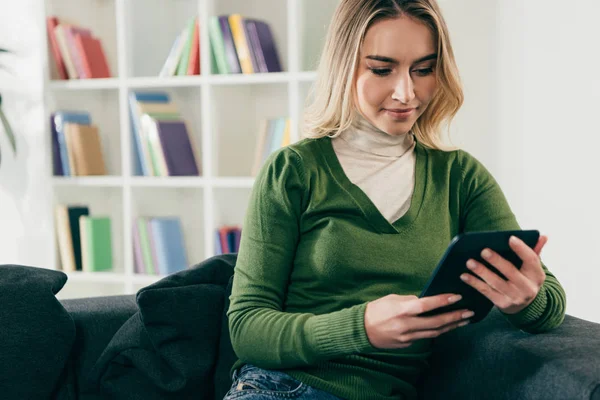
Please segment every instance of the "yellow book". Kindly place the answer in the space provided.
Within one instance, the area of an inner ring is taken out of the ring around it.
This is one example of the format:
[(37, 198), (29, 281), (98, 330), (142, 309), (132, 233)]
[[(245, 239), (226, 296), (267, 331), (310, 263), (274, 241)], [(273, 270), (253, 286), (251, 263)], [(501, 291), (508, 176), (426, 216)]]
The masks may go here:
[(233, 14), (229, 16), (229, 23), (241, 68), (244, 74), (250, 74), (254, 73), (250, 52), (250, 48), (245, 33), (243, 18), (240, 14)]
[(290, 134), (291, 125), (290, 127), (291, 122), (289, 118), (286, 118), (286, 120), (283, 138), (282, 140), (281, 147), (284, 147), (290, 145), (291, 141), (291, 132)]

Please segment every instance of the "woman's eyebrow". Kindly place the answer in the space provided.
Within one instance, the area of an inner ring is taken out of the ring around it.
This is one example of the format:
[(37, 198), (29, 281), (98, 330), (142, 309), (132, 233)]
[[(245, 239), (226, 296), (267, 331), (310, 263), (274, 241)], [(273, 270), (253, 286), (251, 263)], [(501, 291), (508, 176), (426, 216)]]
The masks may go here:
[[(369, 55), (365, 57), (365, 58), (378, 61), (390, 63), (395, 64), (399, 64), (398, 60), (395, 59), (390, 57), (375, 55)], [(437, 53), (434, 53), (420, 58), (414, 61), (413, 64), (417, 64), (423, 62), (436, 59), (437, 57)]]

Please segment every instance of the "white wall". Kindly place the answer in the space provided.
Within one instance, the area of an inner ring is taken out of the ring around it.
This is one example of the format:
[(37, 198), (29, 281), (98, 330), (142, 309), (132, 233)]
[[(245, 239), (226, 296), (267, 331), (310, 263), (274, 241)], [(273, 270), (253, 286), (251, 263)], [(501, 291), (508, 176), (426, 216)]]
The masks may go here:
[(600, 323), (600, 259), (592, 253), (600, 241), (600, 232), (597, 227), (600, 222), (599, 146), (597, 117), (600, 106), (600, 55), (595, 48), (600, 29), (595, 17), (600, 13), (600, 2), (592, 0), (572, 0), (567, 10), (559, 0), (443, 0), (439, 2), (444, 9), (465, 87), (465, 105), (458, 115), (452, 131), (455, 142), (478, 157), (498, 179), (522, 227), (536, 229), (549, 236), (549, 241), (542, 254), (542, 259), (563, 285), (567, 294), (567, 313)]
[(0, 143), (2, 147), (2, 162), (0, 166), (0, 263), (18, 263), (27, 265), (44, 266), (50, 265), (47, 258), (53, 256), (53, 244), (48, 239), (52, 230), (51, 187), (48, 180), (49, 156), (47, 138), (45, 134), (42, 85), (43, 79), (42, 72), (45, 50), (42, 46), (43, 32), (44, 27), (40, 23), (43, 4), (41, 0), (21, 0), (17, 2), (4, 2), (0, 16), (0, 47), (17, 50), (14, 55), (0, 55), (0, 64), (9, 70), (0, 70), (0, 91), (3, 97), (3, 109), (17, 136), (18, 157), (14, 156), (4, 133), (0, 131)]

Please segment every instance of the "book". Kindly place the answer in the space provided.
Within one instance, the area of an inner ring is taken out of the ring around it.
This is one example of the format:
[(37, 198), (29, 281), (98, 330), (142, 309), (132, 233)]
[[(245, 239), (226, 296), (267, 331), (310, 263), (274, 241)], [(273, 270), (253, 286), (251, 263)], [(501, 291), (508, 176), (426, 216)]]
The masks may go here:
[(187, 28), (180, 32), (174, 41), (171, 48), (167, 58), (161, 69), (159, 73), (159, 77), (168, 77), (176, 75), (177, 68), (183, 52), (186, 43), (185, 39), (186, 39)]
[(181, 76), (187, 75), (192, 45), (194, 41), (194, 35), (196, 23), (197, 18), (193, 18), (188, 22), (187, 26), (185, 38), (185, 46), (184, 46), (180, 61), (178, 65), (176, 75)]
[(75, 46), (79, 55), (80, 55), (82, 71), (84, 72), (84, 78), (110, 78), (112, 75), (105, 54), (102, 44), (100, 40), (90, 35), (84, 35), (77, 33), (75, 35)]
[(53, 176), (61, 176), (65, 175), (62, 165), (60, 151), (60, 145), (58, 137), (58, 133), (56, 129), (56, 124), (54, 123), (55, 113), (51, 113), (50, 118), (51, 139), (52, 143), (52, 150), (53, 172)]
[(48, 16), (46, 19), (47, 23), (47, 27), (48, 43), (53, 57), (57, 75), (60, 79), (64, 80), (68, 79), (68, 77), (65, 63), (61, 53), (61, 50), (55, 34), (55, 28), (59, 23), (59, 19), (55, 16)]
[(81, 238), (82, 270), (88, 272), (108, 271), (113, 269), (113, 257), (111, 227), (111, 221), (109, 217), (103, 216), (81, 216), (79, 219), (79, 226)]
[(65, 134), (67, 141), (68, 151), (70, 163), (70, 167), (73, 176), (81, 176), (106, 175), (106, 169), (101, 142), (98, 129), (95, 125), (81, 125), (67, 122), (64, 126)]
[(233, 14), (229, 16), (229, 23), (233, 39), (237, 53), (237, 57), (241, 66), (241, 69), (244, 74), (252, 74), (254, 71), (252, 64), (249, 45), (246, 36), (244, 27), (243, 18), (240, 14)]
[(240, 63), (238, 57), (236, 46), (232, 33), (229, 21), (229, 17), (227, 15), (223, 15), (218, 17), (222, 35), (223, 39), (224, 49), (228, 65), (228, 69), (230, 73), (241, 73), (242, 71)]
[(195, 20), (190, 51), (189, 54), (189, 59), (187, 71), (187, 75), (200, 75), (200, 51), (199, 28), (199, 22), (197, 17)]
[(61, 163), (64, 176), (73, 176), (74, 172), (71, 171), (68, 150), (68, 144), (64, 129), (65, 124), (69, 123), (73, 123), (81, 125), (91, 125), (92, 121), (89, 112), (84, 111), (60, 110), (55, 112), (53, 121), (56, 132)]
[(59, 205), (55, 207), (55, 219), (57, 238), (58, 250), (61, 269), (66, 272), (71, 272), (77, 270), (74, 251), (73, 242), (69, 220), (68, 206), (63, 205)]
[(144, 147), (146, 146), (141, 137), (143, 133), (140, 128), (140, 119), (138, 103), (159, 103), (163, 104), (172, 102), (170, 96), (167, 92), (140, 92), (132, 91), (129, 95), (129, 114), (131, 122), (132, 143), (135, 143), (132, 147), (133, 153), (133, 170), (135, 175), (152, 176), (151, 163), (146, 159), (147, 153)]
[(188, 268), (188, 261), (186, 251), (183, 231), (180, 219), (179, 217), (156, 217), (149, 220), (150, 230), (155, 245), (157, 264), (161, 275), (168, 275)]
[(76, 35), (87, 36), (91, 36), (91, 31), (87, 29), (73, 25), (65, 25), (65, 35), (68, 48), (71, 55), (74, 66), (79, 79), (91, 78), (90, 77), (87, 70), (83, 66), (83, 57), (82, 50), (78, 48), (75, 37)]
[(228, 74), (229, 70), (228, 63), (225, 52), (225, 46), (221, 29), (220, 24), (219, 17), (215, 16), (212, 16), (209, 21), (209, 36), (211, 47), (212, 53), (216, 63), (217, 67), (216, 73), (217, 71), (220, 74)]
[(147, 275), (155, 275), (155, 268), (154, 259), (152, 254), (153, 250), (152, 250), (150, 242), (149, 235), (146, 218), (142, 217), (138, 217), (135, 222), (137, 225), (138, 232), (140, 237), (140, 243), (142, 252), (143, 262), (145, 267), (145, 271)]
[(263, 21), (257, 20), (252, 20), (252, 24), (255, 26), (259, 44), (261, 46), (256, 50), (262, 53), (261, 57), (263, 58), (266, 65), (266, 72), (281, 72), (282, 70), (280, 59), (275, 40), (269, 25)]
[(195, 147), (189, 135), (186, 123), (182, 121), (158, 121), (157, 124), (160, 141), (168, 171), (169, 176), (198, 176), (200, 169), (197, 161)]

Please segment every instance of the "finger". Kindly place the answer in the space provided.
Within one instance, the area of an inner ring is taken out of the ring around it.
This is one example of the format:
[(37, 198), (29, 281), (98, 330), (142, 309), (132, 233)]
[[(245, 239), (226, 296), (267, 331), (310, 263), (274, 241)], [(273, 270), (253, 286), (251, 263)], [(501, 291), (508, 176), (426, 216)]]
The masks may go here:
[(438, 329), (417, 331), (401, 335), (398, 339), (401, 344), (405, 344), (421, 339), (435, 338), (442, 334), (457, 328), (467, 325), (470, 321), (459, 321), (445, 326)]
[(457, 310), (434, 316), (422, 317), (415, 317), (407, 320), (407, 328), (406, 333), (417, 331), (435, 330), (473, 316), (474, 314), (471, 310), (465, 309)]
[(538, 282), (542, 277), (542, 273), (545, 277), (545, 274), (541, 266), (541, 262), (538, 254), (531, 248), (521, 240), (515, 236), (510, 236), (509, 245), (511, 248), (519, 257), (523, 262), (520, 272), (527, 278), (534, 282)]
[(480, 277), (495, 290), (508, 296), (513, 297), (519, 293), (520, 287), (525, 288), (528, 283), (527, 278), (511, 263), (496, 253), (486, 248), (482, 253), (482, 257), (506, 277), (508, 281), (502, 278), (483, 264), (473, 259), (468, 260), (466, 265), (473, 273)]
[(450, 293), (420, 298), (402, 303), (402, 306), (405, 307), (403, 311), (403, 315), (417, 315), (451, 304), (455, 303), (461, 299), (460, 295)]
[(548, 237), (546, 236), (540, 236), (540, 237), (537, 244), (534, 249), (534, 252), (539, 256), (541, 253), (541, 251), (547, 242), (548, 241)]
[(493, 303), (499, 307), (503, 306), (510, 303), (510, 299), (505, 295), (497, 291), (490, 287), (487, 283), (468, 273), (463, 273), (460, 277), (464, 282), (472, 287), (483, 295), (487, 298)]

